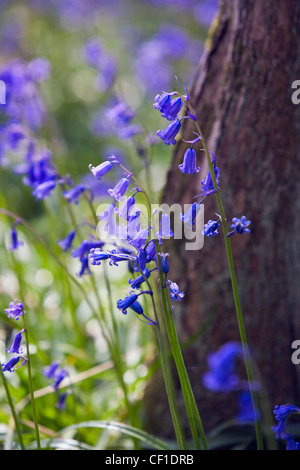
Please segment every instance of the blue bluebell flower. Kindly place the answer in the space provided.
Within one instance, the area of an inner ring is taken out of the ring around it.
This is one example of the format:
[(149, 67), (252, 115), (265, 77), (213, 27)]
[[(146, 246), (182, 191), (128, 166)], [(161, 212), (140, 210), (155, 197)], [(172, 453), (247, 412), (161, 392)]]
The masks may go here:
[(67, 391), (60, 394), (58, 400), (56, 404), (56, 408), (58, 408), (60, 410), (64, 409), (66, 405), (66, 399), (69, 394)]
[(160, 245), (161, 244), (163, 239), (168, 239), (174, 236), (174, 234), (171, 228), (170, 216), (166, 213), (162, 213), (160, 217), (160, 228), (159, 233), (156, 234), (159, 240)]
[(117, 305), (118, 309), (122, 310), (122, 314), (127, 314), (127, 309), (130, 308), (140, 316), (142, 316), (145, 320), (147, 324), (156, 325), (156, 322), (145, 315), (143, 311), (143, 308), (139, 301), (137, 300), (140, 295), (144, 293), (144, 292), (139, 293), (141, 294), (131, 294), (124, 299), (122, 301), (121, 299), (117, 301)]
[[(202, 192), (196, 196), (194, 197), (202, 196), (206, 196), (212, 194), (216, 192), (216, 190), (214, 187), (210, 171), (208, 171), (208, 173), (205, 179), (201, 181)], [(212, 160), (216, 179), (217, 185), (218, 189), (219, 187), (219, 170), (216, 164), (215, 159), (215, 158), (214, 154)]]
[(127, 261), (127, 262), (131, 261), (135, 261), (136, 257), (128, 250), (125, 248), (120, 248), (109, 251), (110, 255), (110, 260), (109, 264), (112, 265), (118, 266), (118, 263), (123, 261)]
[(291, 438), (290, 434), (287, 432), (286, 427), (287, 421), (290, 416), (294, 414), (300, 414), (300, 408), (294, 405), (290, 404), (285, 404), (283, 405), (276, 405), (274, 408), (273, 413), (278, 424), (271, 429), (275, 432), (276, 439), (280, 439), (287, 440)]
[(105, 161), (95, 167), (90, 164), (89, 167), (90, 170), (97, 179), (99, 180), (110, 171), (113, 166), (113, 162), (111, 161)]
[(203, 383), (206, 388), (214, 392), (229, 392), (234, 390), (238, 390), (243, 387), (240, 376), (236, 372), (236, 361), (238, 357), (243, 357), (243, 351), (241, 343), (232, 342), (228, 342), (217, 351), (214, 353), (210, 353), (207, 358), (209, 369), (203, 376)]
[(159, 94), (155, 96), (155, 101), (153, 105), (154, 108), (159, 110), (162, 114), (163, 115), (166, 111), (170, 105), (172, 99), (170, 94), (168, 93), (162, 93), (160, 96)]
[(68, 370), (60, 367), (60, 362), (56, 360), (51, 363), (48, 367), (44, 368), (43, 373), (43, 374), (47, 379), (52, 380), (53, 380), (53, 388), (57, 391), (62, 380), (68, 376)]
[(146, 266), (147, 262), (147, 252), (145, 248), (141, 250), (140, 250), (137, 257), (137, 265), (139, 270), (143, 272)]
[(209, 237), (218, 235), (218, 228), (220, 224), (221, 223), (217, 220), (218, 221), (209, 220), (207, 224), (204, 225), (204, 229), (202, 232), (202, 234)]
[(162, 271), (164, 274), (168, 274), (170, 269), (169, 261), (168, 260), (169, 254), (167, 253), (159, 253), (161, 260), (161, 267)]
[(24, 244), (23, 243), (23, 242), (18, 239), (18, 234), (14, 224), (10, 232), (11, 242), (11, 244), (9, 248), (7, 248), (11, 251), (13, 251), (17, 249)]
[(32, 193), (38, 200), (47, 198), (52, 192), (55, 189), (56, 185), (56, 181), (52, 180), (49, 180), (42, 183), (35, 187), (34, 191)]
[(135, 311), (137, 311), (137, 313), (143, 313), (143, 311), (142, 307), (137, 301), (139, 294), (134, 294), (131, 294), (124, 299), (123, 300), (121, 299), (117, 301), (117, 308), (123, 311), (121, 312), (125, 314), (127, 313), (127, 309), (132, 306), (135, 302), (137, 302), (135, 305)]
[(107, 259), (110, 258), (110, 254), (103, 251), (102, 250), (101, 248), (95, 248), (91, 249), (88, 256), (90, 260), (92, 265), (101, 265), (101, 263), (102, 261)]
[(123, 177), (116, 185), (113, 189), (109, 189), (107, 193), (118, 201), (123, 197), (127, 190), (129, 185), (131, 175), (130, 173), (127, 177)]
[(232, 224), (231, 227), (233, 230), (227, 234), (228, 237), (233, 235), (235, 233), (241, 234), (245, 233), (249, 233), (251, 232), (249, 228), (248, 227), (251, 223), (251, 221), (246, 219), (246, 216), (242, 216), (241, 218), (236, 218), (235, 216), (232, 220)]
[(196, 202), (191, 205), (191, 206), (187, 211), (185, 214), (181, 214), (180, 216), (182, 221), (190, 228), (194, 225), (196, 216), (201, 209), (201, 204), (197, 202)]
[(84, 275), (90, 275), (91, 273), (89, 265), (89, 260), (88, 256), (84, 256), (84, 257), (80, 259), (81, 265), (79, 272), (77, 273), (78, 277), (82, 277)]
[(236, 417), (237, 422), (241, 423), (250, 422), (254, 422), (258, 420), (260, 416), (260, 414), (258, 410), (254, 412), (251, 394), (250, 391), (243, 391), (239, 393), (238, 401), (238, 405), (239, 409), (238, 414)]
[(164, 142), (167, 145), (173, 144), (174, 145), (176, 144), (176, 140), (175, 138), (179, 132), (181, 127), (181, 122), (177, 119), (173, 121), (163, 130), (159, 130), (158, 129), (157, 134)]
[(19, 300), (15, 300), (9, 303), (9, 308), (5, 309), (5, 313), (7, 313), (9, 319), (10, 318), (14, 318), (14, 320), (17, 320), (26, 313), (24, 309), (24, 307), (23, 303)]
[(131, 285), (132, 289), (140, 289), (141, 285), (149, 278), (151, 273), (150, 272), (148, 269), (149, 268), (145, 268), (142, 275), (141, 273), (138, 277), (134, 279), (131, 279), (127, 282)]
[(25, 329), (22, 329), (16, 334), (11, 345), (6, 351), (8, 353), (14, 353), (20, 355), (23, 353), (23, 349), (20, 347), (22, 339), (22, 335), (25, 331)]
[(139, 231), (129, 242), (129, 244), (133, 246), (139, 251), (144, 247), (147, 240), (149, 236), (149, 232), (148, 228), (147, 228)]
[(155, 242), (153, 240), (149, 240), (151, 241), (145, 246), (145, 248), (147, 255), (147, 263), (153, 261), (155, 261), (157, 258)]
[(172, 300), (181, 301), (184, 296), (185, 296), (184, 292), (180, 292), (180, 290), (178, 284), (174, 282), (170, 281), (168, 281), (168, 285), (170, 290), (170, 295)]
[(202, 169), (199, 167), (197, 167), (196, 156), (196, 151), (191, 147), (187, 149), (184, 155), (183, 163), (179, 165), (179, 169), (182, 173), (187, 174), (193, 174), (197, 173)]
[(62, 191), (62, 194), (65, 199), (70, 203), (78, 204), (81, 194), (85, 192), (87, 188), (86, 187), (85, 185), (79, 184), (66, 191)]
[[(6, 364), (2, 364), (2, 368), (3, 372), (9, 371), (7, 372), (13, 372), (18, 369), (24, 365), (25, 365), (28, 360), (26, 357), (20, 356), (15, 356), (9, 360)], [(23, 360), (22, 364), (20, 364), (17, 368), (17, 364), (22, 360)]]
[(176, 119), (183, 105), (182, 98), (178, 97), (171, 99), (171, 94), (164, 93), (161, 95), (157, 95), (155, 98), (155, 103), (153, 104), (154, 108), (159, 110), (161, 112), (161, 116), (166, 119), (170, 121), (172, 121)]
[(120, 200), (121, 204), (120, 208), (116, 208), (116, 212), (119, 216), (120, 217), (128, 221), (131, 217), (136, 215), (138, 211), (133, 212), (133, 209), (136, 201), (134, 196), (129, 196), (131, 197), (125, 197), (125, 199), (122, 203), (122, 197)]
[(58, 370), (60, 363), (59, 361), (53, 361), (48, 367), (43, 370), (43, 374), (46, 378), (50, 379), (55, 378), (57, 370)]
[(81, 243), (77, 249), (73, 250), (72, 255), (72, 257), (77, 258), (77, 257), (81, 260), (87, 256), (92, 249), (97, 248), (101, 248), (104, 246), (104, 242), (100, 240), (92, 239), (86, 239), (81, 242)]
[(72, 244), (76, 234), (76, 230), (73, 230), (62, 240), (57, 241), (57, 243), (61, 248), (64, 252), (65, 252), (71, 249), (72, 248)]

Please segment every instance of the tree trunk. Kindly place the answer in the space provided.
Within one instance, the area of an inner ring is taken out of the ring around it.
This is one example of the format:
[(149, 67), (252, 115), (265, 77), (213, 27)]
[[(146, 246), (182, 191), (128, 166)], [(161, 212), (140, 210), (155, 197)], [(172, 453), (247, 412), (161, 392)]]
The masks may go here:
[[(291, 343), (300, 338), (300, 255), (300, 106), (292, 102), (292, 83), (300, 77), (300, 2), (296, 0), (270, 0), (250, 2), (246, 0), (224, 0), (220, 6), (219, 14), (209, 38), (207, 48), (190, 91), (190, 98), (207, 141), (209, 150), (215, 154), (220, 173), (220, 188), (229, 226), (232, 218), (244, 215), (251, 220), (251, 234), (234, 235), (231, 240), (243, 312), (249, 345), (268, 393), (270, 411), (277, 404), (292, 402), (300, 407), (300, 365), (294, 365), (291, 360)], [(226, 395), (205, 391), (200, 377), (207, 368), (206, 353), (216, 350), (227, 341), (240, 340), (224, 243), (221, 232), (218, 237), (205, 238), (204, 247), (198, 251), (185, 251), (185, 240), (172, 240), (166, 249), (170, 252), (171, 271), (170, 278), (178, 283), (185, 294), (184, 300), (175, 306), (174, 313), (182, 342), (210, 322), (208, 327), (184, 354), (205, 428), (208, 429), (232, 417), (235, 410), (226, 403)], [(175, 149), (162, 202), (188, 204), (201, 190), (200, 183), (207, 171), (204, 152), (197, 152), (202, 172), (195, 175), (182, 175), (178, 168), (188, 144), (180, 140)], [(205, 221), (216, 218), (217, 207), (214, 196), (210, 195), (205, 201)], [(191, 120), (183, 120), (182, 137), (187, 140), (194, 138)]]

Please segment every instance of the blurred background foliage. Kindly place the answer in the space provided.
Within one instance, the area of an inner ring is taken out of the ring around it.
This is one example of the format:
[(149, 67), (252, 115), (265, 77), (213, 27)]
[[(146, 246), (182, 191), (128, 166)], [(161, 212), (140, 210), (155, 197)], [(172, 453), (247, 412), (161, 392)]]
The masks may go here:
[[(177, 88), (176, 75), (181, 85), (188, 86), (194, 75), (203, 50), (209, 27), (217, 10), (217, 1), (175, 0), (50, 0), (0, 1), (0, 74), (14, 59), (28, 63), (38, 58), (46, 59), (50, 73), (38, 85), (43, 108), (41, 125), (28, 129), (41, 147), (49, 149), (60, 174), (71, 176), (75, 184), (89, 184), (94, 194), (94, 208), (107, 199), (107, 188), (114, 184), (117, 173), (113, 172), (99, 183), (88, 169), (89, 164), (98, 165), (113, 153), (146, 185), (154, 202), (158, 203), (171, 155), (171, 148), (156, 141), (156, 131), (166, 125), (153, 107), (154, 98), (159, 93)], [(44, 244), (23, 224), (18, 225), (19, 238), (24, 243), (18, 250), (9, 251), (9, 240), (13, 219), (0, 216), (0, 330), (1, 362), (5, 357), (5, 349), (19, 326), (3, 313), (12, 299), (21, 298), (25, 305), (30, 344), (34, 389), (41, 391), (50, 384), (42, 370), (54, 360), (59, 360), (71, 377), (80, 377), (68, 389), (69, 393), (64, 410), (56, 409), (57, 398), (51, 387), (36, 400), (39, 422), (44, 428), (43, 437), (50, 438), (63, 428), (83, 421), (100, 420), (127, 421), (127, 411), (116, 379), (109, 352), (99, 325), (93, 316), (81, 292), (56, 259), (62, 261), (75, 279), (79, 268), (77, 259), (62, 251), (57, 244), (72, 229), (73, 217), (79, 222), (92, 219), (89, 205), (85, 199), (72, 206), (73, 214), (71, 218), (68, 204), (57, 191), (45, 200), (36, 200), (31, 189), (13, 169), (24, 157), (17, 151), (3, 152), (5, 138), (0, 132), (0, 206), (25, 219), (42, 239)], [(128, 388), (138, 427), (143, 428), (143, 393), (148, 379), (157, 365), (153, 360), (155, 356), (155, 338), (152, 329), (131, 315), (124, 316), (117, 311), (116, 315), (125, 367), (124, 380)], [(78, 430), (69, 430), (64, 435), (66, 447), (69, 438), (96, 448), (132, 448), (132, 439), (116, 430), (83, 428)], [(28, 399), (28, 371), (23, 367), (15, 373), (7, 374), (14, 403), (20, 403), (25, 442), (29, 444), (34, 440), (31, 408)], [(107, 118), (107, 112), (118, 102), (124, 102), (134, 111), (133, 126), (139, 126), (138, 132), (124, 138)], [(128, 292), (130, 273), (126, 264), (107, 269), (111, 284), (112, 304)], [(106, 288), (103, 269), (94, 268), (93, 275), (105, 312), (110, 309), (110, 301)], [(2, 440), (6, 440), (10, 422), (10, 411), (1, 387), (0, 430)], [(92, 302), (96, 302), (89, 275), (79, 279)], [(7, 121), (7, 115), (3, 106), (0, 115), (2, 126)], [(81, 236), (86, 238), (92, 229), (83, 226)], [(90, 372), (100, 365), (103, 371)]]

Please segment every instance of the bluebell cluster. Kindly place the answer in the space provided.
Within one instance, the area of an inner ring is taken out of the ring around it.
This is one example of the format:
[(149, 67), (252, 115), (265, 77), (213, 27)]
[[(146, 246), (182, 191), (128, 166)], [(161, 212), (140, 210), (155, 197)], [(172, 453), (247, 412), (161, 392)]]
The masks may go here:
[[(6, 362), (2, 364), (2, 368), (3, 372), (13, 372), (17, 369), (25, 365), (28, 360), (23, 354), (23, 348), (21, 348), (22, 335), (25, 331), (25, 329), (21, 329), (14, 337), (10, 346), (10, 347), (5, 350), (9, 354), (13, 354), (13, 357)], [(5, 313), (7, 314), (8, 318), (12, 318), (16, 321), (26, 313), (24, 309), (24, 303), (17, 299), (10, 302), (9, 307), (5, 309)]]

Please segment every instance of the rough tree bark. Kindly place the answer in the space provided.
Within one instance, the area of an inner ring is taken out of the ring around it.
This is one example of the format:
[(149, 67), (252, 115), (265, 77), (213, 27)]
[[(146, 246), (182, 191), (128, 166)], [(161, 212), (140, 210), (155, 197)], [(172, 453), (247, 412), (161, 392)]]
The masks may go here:
[[(241, 300), (249, 344), (269, 396), (271, 411), (274, 405), (290, 402), (300, 406), (300, 365), (294, 365), (291, 360), (291, 342), (300, 338), (300, 252), (300, 107), (291, 102), (293, 80), (300, 80), (300, 2), (296, 0), (270, 0), (250, 2), (246, 0), (223, 0), (220, 6), (219, 14), (209, 38), (207, 48), (190, 91), (191, 101), (195, 109), (209, 148), (216, 156), (220, 174), (222, 196), (228, 221), (244, 214), (251, 220), (251, 235), (234, 235), (232, 244)], [(185, 293), (185, 299), (176, 305), (174, 313), (182, 342), (211, 320), (210, 325), (184, 354), (205, 427), (210, 428), (232, 416), (234, 410), (226, 404), (226, 396), (205, 391), (200, 378), (207, 367), (206, 354), (217, 349), (228, 340), (239, 340), (239, 335), (223, 238), (219, 236), (205, 239), (204, 247), (197, 252), (185, 250), (184, 241), (176, 240), (168, 244), (171, 264), (171, 279), (177, 282)], [(183, 175), (177, 170), (188, 144), (181, 141), (176, 146), (163, 197), (165, 203), (190, 204), (201, 189), (200, 183), (207, 171), (204, 152), (198, 151), (198, 157), (202, 172), (196, 175)], [(213, 195), (205, 201), (205, 221), (215, 218), (217, 207)], [(193, 136), (191, 120), (185, 120), (182, 135), (187, 140)], [(152, 423), (161, 422), (152, 408)]]

